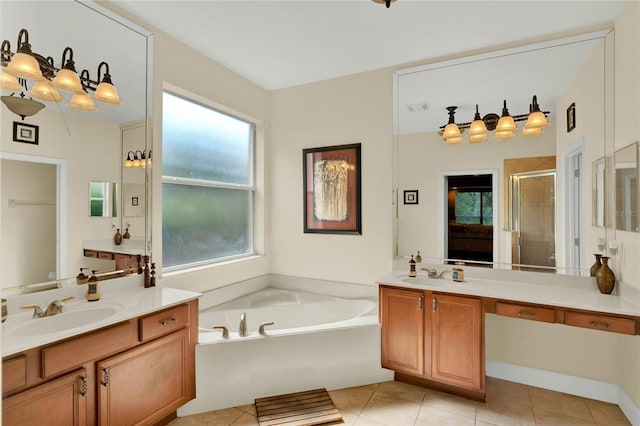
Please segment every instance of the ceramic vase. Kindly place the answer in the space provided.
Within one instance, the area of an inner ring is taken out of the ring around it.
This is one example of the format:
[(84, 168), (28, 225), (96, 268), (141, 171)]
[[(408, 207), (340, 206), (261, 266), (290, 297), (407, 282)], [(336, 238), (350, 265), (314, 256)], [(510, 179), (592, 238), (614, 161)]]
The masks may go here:
[(600, 254), (594, 254), (594, 255), (596, 259), (595, 263), (591, 266), (590, 271), (590, 276), (595, 278), (597, 270), (602, 266), (601, 259), (602, 255)]
[(601, 256), (602, 265), (597, 271), (595, 276), (598, 288), (601, 293), (606, 294), (611, 294), (614, 288), (615, 284), (615, 275), (608, 265), (608, 257)]
[(117, 231), (115, 235), (114, 236), (114, 241), (115, 245), (120, 245), (122, 242), (122, 234), (120, 233), (120, 229), (117, 229)]

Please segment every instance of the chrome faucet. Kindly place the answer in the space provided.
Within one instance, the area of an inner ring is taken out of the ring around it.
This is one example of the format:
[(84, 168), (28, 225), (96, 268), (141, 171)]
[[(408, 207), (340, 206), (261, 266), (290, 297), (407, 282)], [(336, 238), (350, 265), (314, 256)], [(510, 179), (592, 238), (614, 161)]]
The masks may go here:
[(74, 299), (74, 296), (68, 296), (59, 300), (55, 300), (50, 303), (44, 312), (38, 304), (27, 305), (23, 305), (19, 308), (24, 309), (34, 309), (33, 318), (36, 318), (52, 316), (63, 312), (64, 302), (69, 300)]
[(446, 269), (439, 272), (438, 271), (438, 270), (434, 268), (428, 269), (430, 268), (421, 268), (421, 270), (426, 271), (428, 275), (428, 278), (437, 279), (443, 279), (445, 273), (451, 272), (450, 270)]
[(239, 332), (239, 336), (241, 337), (245, 337), (249, 334), (247, 330), (246, 319), (246, 313), (242, 313), (240, 319)]

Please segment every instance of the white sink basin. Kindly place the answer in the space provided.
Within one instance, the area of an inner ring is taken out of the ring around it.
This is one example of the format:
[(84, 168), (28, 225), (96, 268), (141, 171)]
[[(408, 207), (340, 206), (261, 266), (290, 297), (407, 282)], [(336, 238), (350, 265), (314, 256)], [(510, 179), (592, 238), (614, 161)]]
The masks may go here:
[(99, 322), (107, 319), (118, 314), (121, 307), (111, 304), (104, 306), (89, 306), (78, 309), (70, 310), (53, 316), (37, 318), (32, 318), (12, 328), (9, 333), (16, 337), (25, 337), (42, 335), (80, 327)]

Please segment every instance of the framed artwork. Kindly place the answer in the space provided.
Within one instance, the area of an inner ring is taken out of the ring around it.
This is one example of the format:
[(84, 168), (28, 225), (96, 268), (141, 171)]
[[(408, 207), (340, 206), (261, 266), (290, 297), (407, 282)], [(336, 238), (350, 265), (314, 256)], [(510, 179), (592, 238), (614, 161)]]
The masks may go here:
[(304, 233), (312, 233), (353, 234), (362, 235), (361, 216), (361, 143), (354, 144), (316, 148), (303, 149), (304, 225)]
[(39, 127), (35, 125), (17, 122), (13, 121), (13, 141), (38, 145), (39, 133)]
[(575, 109), (575, 103), (572, 103), (567, 109), (567, 132), (571, 132), (575, 127), (576, 116), (574, 115), (576, 114)]
[(139, 204), (139, 197), (135, 196), (137, 197), (132, 197), (131, 200), (132, 201), (131, 204), (133, 206), (138, 206)]
[(413, 204), (417, 205), (418, 203), (418, 190), (404, 190), (404, 204)]

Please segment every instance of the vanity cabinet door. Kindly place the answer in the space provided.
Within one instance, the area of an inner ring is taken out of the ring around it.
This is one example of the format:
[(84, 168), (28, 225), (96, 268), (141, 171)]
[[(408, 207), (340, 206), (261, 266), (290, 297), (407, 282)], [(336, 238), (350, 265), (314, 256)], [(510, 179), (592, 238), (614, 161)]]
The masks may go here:
[(87, 410), (87, 383), (86, 370), (82, 368), (59, 378), (17, 394), (2, 401), (2, 425), (49, 425), (53, 424), (68, 425), (85, 425)]
[(397, 371), (422, 376), (424, 372), (424, 295), (422, 291), (402, 289), (380, 286), (380, 319), (382, 327), (382, 355), (382, 366)]
[(190, 361), (189, 335), (187, 329), (181, 330), (97, 363), (98, 391), (98, 415), (101, 425), (130, 425), (153, 424), (165, 418), (195, 396), (194, 378), (195, 374), (194, 363)]
[(441, 294), (433, 294), (430, 302), (431, 314), (431, 378), (440, 382), (472, 390), (484, 391), (485, 382), (484, 371), (483, 322), (482, 299)]

